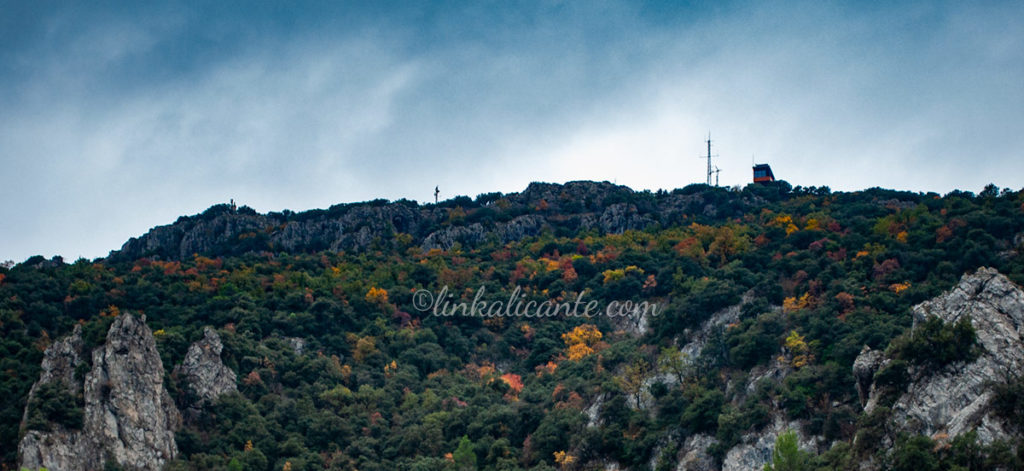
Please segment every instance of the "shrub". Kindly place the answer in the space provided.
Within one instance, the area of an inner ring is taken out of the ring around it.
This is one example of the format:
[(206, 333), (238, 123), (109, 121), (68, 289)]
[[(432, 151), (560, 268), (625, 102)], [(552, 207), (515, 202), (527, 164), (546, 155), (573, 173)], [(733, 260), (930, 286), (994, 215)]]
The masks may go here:
[(82, 398), (70, 393), (62, 382), (50, 382), (42, 384), (36, 389), (35, 396), (29, 401), (26, 425), (27, 430), (51, 431), (54, 424), (62, 426), (68, 429), (76, 430), (82, 428), (84, 416), (82, 408)]
[(933, 371), (958, 361), (970, 361), (977, 357), (976, 334), (970, 320), (964, 317), (954, 324), (945, 323), (937, 317), (932, 316), (917, 326), (909, 333), (893, 342), (893, 357), (904, 360), (913, 365), (923, 367), (927, 370)]

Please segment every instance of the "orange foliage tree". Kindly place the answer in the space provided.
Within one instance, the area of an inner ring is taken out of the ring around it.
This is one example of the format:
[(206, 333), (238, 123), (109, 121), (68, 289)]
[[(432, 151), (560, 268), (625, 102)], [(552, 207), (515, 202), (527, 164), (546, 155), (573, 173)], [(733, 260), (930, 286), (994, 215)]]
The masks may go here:
[(365, 296), (366, 301), (371, 303), (378, 304), (384, 304), (388, 302), (388, 295), (387, 290), (383, 289), (384, 288), (371, 287), (368, 291)]

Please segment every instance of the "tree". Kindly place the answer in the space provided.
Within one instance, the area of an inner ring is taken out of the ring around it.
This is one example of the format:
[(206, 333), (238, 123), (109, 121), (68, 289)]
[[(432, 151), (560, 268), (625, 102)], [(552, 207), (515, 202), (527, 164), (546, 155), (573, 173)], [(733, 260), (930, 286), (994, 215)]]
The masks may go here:
[(794, 329), (785, 340), (785, 345), (786, 349), (791, 356), (790, 363), (795, 368), (800, 368), (807, 365), (813, 358), (809, 351), (809, 347), (803, 336), (798, 334)]
[(810, 470), (810, 454), (799, 449), (796, 432), (792, 430), (788, 431), (778, 436), (772, 454), (772, 459), (771, 463), (767, 463), (764, 468), (767, 471), (797, 471)]
[(571, 331), (561, 335), (567, 347), (567, 353), (570, 360), (576, 361), (595, 353), (594, 345), (602, 339), (602, 333), (593, 324), (585, 324), (576, 327)]
[(365, 300), (370, 303), (382, 305), (388, 303), (388, 293), (384, 288), (371, 287), (368, 291), (365, 296)]
[(892, 469), (896, 471), (930, 471), (939, 469), (939, 463), (933, 451), (935, 444), (929, 437), (921, 435), (910, 436), (904, 435), (898, 438), (892, 457)]
[(661, 349), (661, 354), (658, 359), (658, 367), (660, 372), (670, 374), (674, 376), (679, 384), (683, 383), (691, 364), (691, 361), (686, 354), (673, 347), (666, 347)]
[(637, 408), (642, 408), (646, 394), (646, 389), (645, 384), (650, 375), (650, 364), (642, 358), (637, 358), (630, 364), (625, 367), (622, 375), (614, 377), (616, 382), (633, 401)]
[(453, 455), (456, 466), (458, 470), (477, 470), (477, 458), (475, 453), (473, 450), (473, 443), (465, 434), (460, 440), (459, 444)]

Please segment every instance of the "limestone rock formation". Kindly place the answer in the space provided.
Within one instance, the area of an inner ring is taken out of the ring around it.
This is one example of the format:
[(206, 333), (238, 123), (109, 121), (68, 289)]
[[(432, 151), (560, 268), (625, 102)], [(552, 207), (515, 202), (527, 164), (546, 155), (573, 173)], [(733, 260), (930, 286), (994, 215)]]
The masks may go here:
[(754, 295), (753, 291), (748, 291), (742, 295), (740, 303), (735, 305), (724, 308), (716, 312), (703, 322), (698, 329), (687, 329), (684, 333), (688, 342), (681, 348), (681, 352), (691, 361), (695, 360), (700, 354), (710, 338), (715, 333), (730, 324), (738, 322), (743, 307), (754, 300)]
[(708, 453), (708, 449), (717, 442), (714, 437), (703, 434), (698, 434), (687, 437), (682, 445), (676, 471), (715, 471), (718, 469), (714, 458)]
[(723, 460), (722, 471), (739, 471), (763, 469), (765, 464), (770, 461), (777, 437), (791, 429), (797, 433), (799, 448), (807, 450), (818, 450), (820, 437), (803, 435), (801, 428), (801, 424), (797, 421), (786, 422), (782, 414), (776, 414), (773, 419), (772, 424), (757, 432), (753, 432), (744, 436), (742, 442), (729, 450)]
[(104, 461), (113, 461), (126, 469), (156, 471), (178, 454), (173, 432), (180, 426), (180, 416), (163, 384), (164, 371), (152, 334), (145, 323), (145, 317), (138, 318), (124, 313), (114, 321), (109, 330), (105, 344), (92, 352), (92, 367), (82, 382), (75, 380), (72, 366), (80, 364), (82, 343), (79, 329), (66, 339), (54, 343), (44, 355), (43, 370), (39, 383), (71, 380), (70, 390), (82, 392), (84, 399), (83, 420), (81, 430), (69, 430), (60, 425), (53, 425), (50, 431), (29, 430), (19, 444), (19, 466), (30, 469), (45, 468), (56, 471), (88, 471), (104, 468)]
[(205, 404), (213, 401), (221, 395), (237, 391), (237, 374), (222, 363), (221, 355), (223, 345), (219, 336), (213, 328), (205, 327), (203, 338), (191, 345), (188, 350), (182, 364), (175, 368), (176, 373), (184, 378), (197, 398), (193, 406), (198, 408)]
[(599, 218), (596, 226), (606, 233), (617, 234), (630, 230), (638, 230), (642, 229), (654, 221), (650, 218), (639, 215), (636, 207), (622, 203), (617, 203), (606, 208)]
[(475, 223), (468, 226), (457, 226), (447, 227), (443, 229), (432, 233), (426, 237), (422, 245), (425, 250), (436, 249), (448, 250), (452, 248), (456, 242), (465, 245), (474, 245), (482, 241), (486, 232), (481, 224)]
[(44, 352), (44, 357), (41, 365), (42, 371), (39, 379), (33, 386), (31, 391), (35, 391), (37, 387), (43, 384), (59, 381), (72, 393), (81, 393), (81, 382), (75, 379), (75, 370), (82, 362), (83, 339), (82, 341), (81, 325), (76, 325), (71, 335), (55, 342)]
[(853, 373), (858, 396), (862, 407), (869, 410), (868, 403), (869, 399), (875, 392), (873, 385), (873, 375), (888, 363), (888, 359), (884, 357), (884, 352), (872, 349), (865, 345), (856, 359), (853, 366)]
[[(992, 397), (991, 383), (1024, 374), (1024, 291), (994, 269), (983, 268), (972, 274), (965, 275), (954, 289), (934, 299), (921, 303), (913, 308), (915, 326), (930, 316), (936, 316), (947, 323), (954, 323), (965, 317), (971, 321), (981, 348), (981, 354), (973, 361), (950, 364), (933, 374), (922, 374), (911, 371), (912, 382), (892, 406), (892, 421), (901, 431), (952, 438), (969, 431), (977, 429), (979, 441), (986, 444), (998, 439), (1012, 438), (1011, 428), (990, 412), (989, 403)], [(875, 352), (864, 351), (855, 363), (855, 374), (859, 374), (858, 380), (883, 362)], [(865, 407), (869, 410), (878, 399), (872, 394)]]
[[(85, 469), (78, 464), (83, 460), (92, 462), (96, 460), (95, 454), (83, 442), (84, 438), (81, 430), (69, 429), (61, 424), (49, 423), (49, 430), (27, 430), (19, 445), (19, 461), (22, 467), (34, 470), (45, 467), (51, 470)], [(73, 396), (81, 395), (82, 391), (82, 381), (75, 378), (75, 370), (83, 361), (82, 355), (83, 343), (80, 326), (76, 326), (72, 334), (53, 343), (44, 353), (40, 378), (32, 387), (29, 394), (29, 404), (22, 419), (22, 428), (27, 425), (32, 402), (37, 398), (40, 386), (58, 382), (64, 390)]]
[(105, 345), (93, 351), (93, 368), (85, 377), (84, 390), (86, 403), (84, 428), (87, 435), (101, 445), (114, 461), (129, 469), (158, 470), (168, 460), (173, 459), (177, 452), (173, 431), (180, 427), (180, 416), (163, 384), (164, 370), (151, 331), (145, 323), (145, 317), (137, 318), (129, 314), (118, 316), (110, 328)]

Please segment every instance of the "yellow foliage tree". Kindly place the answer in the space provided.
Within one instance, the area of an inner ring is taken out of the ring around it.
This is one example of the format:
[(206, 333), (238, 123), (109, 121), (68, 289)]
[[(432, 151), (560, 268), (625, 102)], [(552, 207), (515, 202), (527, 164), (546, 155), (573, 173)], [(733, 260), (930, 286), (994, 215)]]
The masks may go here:
[(557, 451), (553, 453), (555, 460), (556, 464), (564, 468), (570, 465), (575, 461), (575, 457), (565, 451)]
[(388, 295), (387, 290), (383, 289), (384, 288), (371, 287), (366, 294), (365, 298), (367, 302), (378, 304), (384, 304), (388, 302)]
[(785, 340), (785, 346), (787, 350), (792, 356), (790, 363), (795, 368), (800, 368), (807, 365), (812, 359), (809, 347), (805, 340), (804, 336), (799, 335), (794, 329)]
[(799, 229), (794, 222), (791, 216), (786, 214), (780, 214), (773, 219), (770, 223), (770, 225), (781, 227), (785, 228), (787, 236), (789, 235), (799, 230)]
[(888, 288), (893, 292), (898, 294), (910, 288), (912, 284), (908, 281), (905, 282), (892, 284)]
[(596, 351), (591, 347), (581, 343), (576, 344), (572, 344), (567, 347), (567, 355), (570, 360), (577, 361), (581, 359), (594, 353)]
[(795, 297), (788, 297), (783, 300), (783, 309), (788, 312), (804, 309), (810, 306), (812, 300), (810, 293), (804, 293), (799, 299)]
[(603, 273), (603, 284), (607, 284), (610, 282), (621, 280), (629, 273), (637, 273), (642, 275), (645, 271), (643, 269), (633, 265), (631, 265), (624, 268), (605, 270)]
[(570, 360), (576, 361), (596, 352), (594, 347), (601, 339), (603, 335), (597, 327), (591, 324), (585, 324), (576, 327), (569, 332), (562, 334), (562, 338), (567, 347), (567, 355)]

